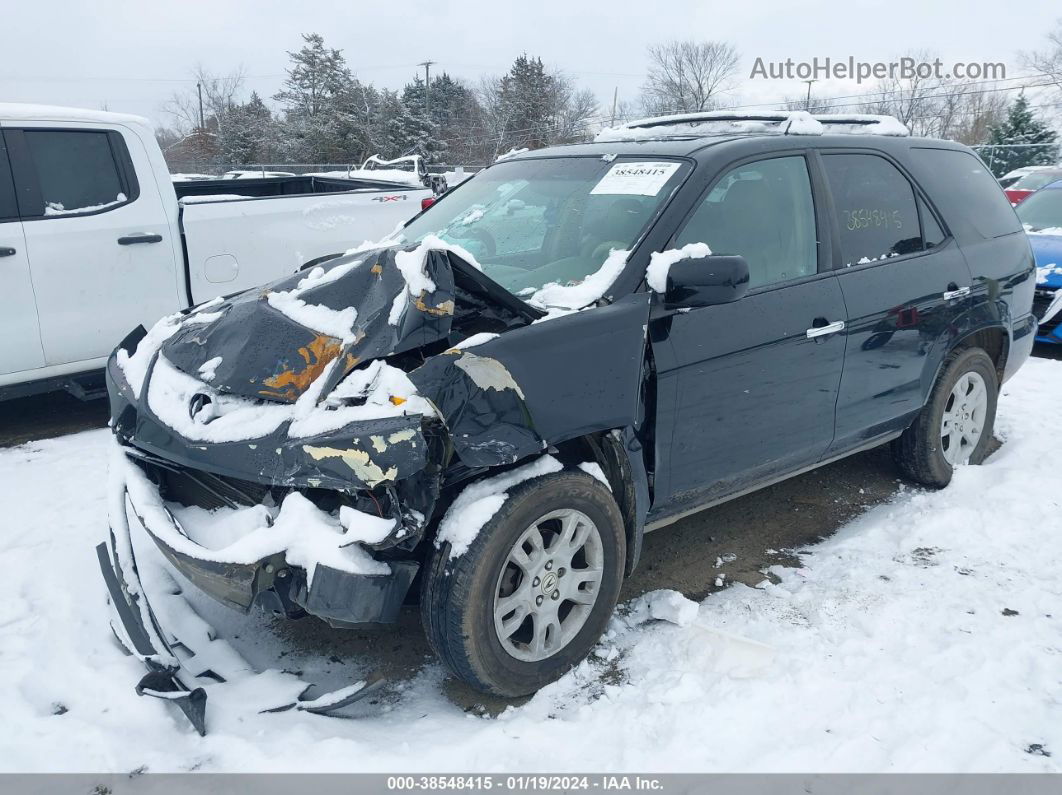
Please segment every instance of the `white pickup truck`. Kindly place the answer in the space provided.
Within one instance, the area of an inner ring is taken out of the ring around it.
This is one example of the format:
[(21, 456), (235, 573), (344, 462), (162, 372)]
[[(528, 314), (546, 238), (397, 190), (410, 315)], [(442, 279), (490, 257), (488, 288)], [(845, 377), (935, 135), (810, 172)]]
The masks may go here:
[(0, 396), (0, 400), (64, 387), (80, 397), (94, 390), (96, 376), (113, 347), (138, 323), (149, 327), (164, 315), (283, 276), (316, 259), (384, 236), (418, 212), (434, 196), (431, 189), (376, 180), (305, 176), (173, 182), (146, 118), (85, 110), (0, 103)]

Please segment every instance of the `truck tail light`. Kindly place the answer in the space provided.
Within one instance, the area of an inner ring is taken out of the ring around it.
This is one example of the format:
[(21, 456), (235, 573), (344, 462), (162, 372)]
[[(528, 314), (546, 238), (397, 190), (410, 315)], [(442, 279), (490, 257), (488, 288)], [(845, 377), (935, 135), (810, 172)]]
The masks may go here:
[(422, 211), (427, 209), (434, 204), (436, 200), (435, 197), (428, 197), (421, 200), (421, 209)]

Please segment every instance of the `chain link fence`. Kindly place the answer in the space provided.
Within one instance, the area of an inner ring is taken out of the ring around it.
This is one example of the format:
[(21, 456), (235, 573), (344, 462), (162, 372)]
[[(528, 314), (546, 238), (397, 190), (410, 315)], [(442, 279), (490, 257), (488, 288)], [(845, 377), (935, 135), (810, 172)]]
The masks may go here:
[(1000, 177), (1017, 168), (1035, 165), (1056, 165), (1062, 163), (1062, 143), (1043, 143), (1037, 144), (1015, 143), (1013, 144), (982, 144), (971, 147), (981, 156), (995, 176)]

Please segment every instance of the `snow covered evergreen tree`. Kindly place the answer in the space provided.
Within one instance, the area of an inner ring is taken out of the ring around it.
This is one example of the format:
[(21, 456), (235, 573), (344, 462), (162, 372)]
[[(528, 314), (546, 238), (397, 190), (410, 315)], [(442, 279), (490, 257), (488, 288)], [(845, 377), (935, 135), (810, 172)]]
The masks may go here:
[(245, 103), (233, 106), (225, 115), (225, 124), (219, 132), (219, 158), (222, 163), (228, 165), (243, 165), (268, 162), (276, 157), (276, 132), (272, 114), (256, 92), (252, 92), (249, 100)]
[(425, 82), (418, 77), (405, 86), (402, 95), (403, 104), (416, 116), (430, 113), (430, 119), (436, 128), (434, 136), (437, 141), (445, 146), (444, 155), (440, 149), (435, 157), (444, 157), (448, 162), (461, 164), (481, 162), (487, 158), (482, 152), (483, 130), (482, 110), (473, 91), (444, 72), (431, 80), (430, 99), (430, 111), (426, 109)]
[[(303, 34), (304, 46), (296, 52), (289, 52), (290, 64), (283, 87), (273, 98), (283, 106), (282, 145), (289, 159), (315, 163), (340, 163), (352, 161), (361, 155), (364, 147), (371, 138), (366, 129), (374, 102), (373, 91), (366, 92), (353, 76), (340, 50), (326, 47), (322, 35)], [(363, 102), (369, 99), (369, 108), (363, 110)]]
[(411, 107), (405, 104), (397, 92), (384, 90), (381, 94), (377, 123), (382, 134), (379, 155), (389, 158), (412, 154), (418, 154), (430, 161), (437, 161), (439, 154), (445, 150), (445, 144), (437, 140), (437, 126), (424, 115), (423, 105)]
[(1059, 151), (1056, 132), (1035, 116), (1025, 95), (1021, 94), (1011, 106), (1004, 122), (991, 128), (990, 145), (1003, 148), (988, 149), (985, 154), (996, 176), (1001, 176), (1012, 170), (1026, 166), (1052, 164), (1059, 160)]
[(329, 111), (336, 97), (342, 94), (349, 86), (353, 77), (340, 50), (325, 47), (323, 37), (315, 33), (303, 34), (304, 46), (297, 52), (287, 52), (291, 62), (281, 91), (274, 95), (274, 99), (281, 103), (289, 113), (312, 117)]
[(350, 69), (341, 50), (328, 47), (321, 34), (302, 34), (303, 45), (296, 51), (288, 51), (289, 62), (282, 88), (271, 97), (278, 105), (274, 112), (256, 93), (242, 101), (243, 72), (217, 78), (199, 67), (195, 78), (203, 87), (207, 114), (200, 130), (197, 92), (184, 92), (172, 98), (169, 109), (176, 122), (173, 142), (168, 142), (174, 161), (189, 169), (269, 163), (356, 164), (375, 153), (389, 159), (414, 152), (433, 162), (474, 165), (492, 162), (498, 153), (514, 147), (534, 148), (586, 138), (598, 104), (591, 91), (580, 90), (563, 73), (547, 70), (540, 58), (520, 55), (505, 76), (484, 78), (476, 90), (442, 72), (432, 79), (429, 96), (422, 78), (416, 76), (400, 93), (361, 82)]
[(589, 135), (589, 125), (598, 107), (593, 92), (577, 89), (572, 81), (561, 72), (547, 71), (540, 58), (533, 58), (524, 54), (517, 58), (508, 72), (499, 79), (486, 79), (481, 83), (479, 99), (483, 112), (483, 136), (493, 151), (487, 159), (492, 161), (496, 155), (514, 148), (534, 148), (586, 139)]
[(553, 77), (546, 72), (541, 58), (531, 58), (524, 54), (516, 59), (508, 73), (501, 78), (499, 89), (499, 97), (506, 120), (504, 128), (504, 144), (511, 147), (532, 149), (546, 147), (550, 142), (552, 133), (557, 121), (556, 109), (550, 98), (554, 91)]

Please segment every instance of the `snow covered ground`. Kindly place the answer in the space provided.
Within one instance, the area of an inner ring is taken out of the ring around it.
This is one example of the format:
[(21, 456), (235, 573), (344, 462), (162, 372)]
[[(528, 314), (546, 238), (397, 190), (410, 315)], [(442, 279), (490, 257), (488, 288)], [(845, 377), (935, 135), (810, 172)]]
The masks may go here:
[[(660, 771), (1062, 771), (1062, 498), (1056, 466), (1062, 438), (1062, 362), (1033, 359), (1004, 390), (997, 430), (1006, 442), (985, 466), (961, 469), (950, 488), (938, 493), (905, 490), (803, 554), (804, 568), (774, 570), (780, 582), (755, 589), (738, 585), (712, 595), (698, 607), (666, 593), (624, 607), (594, 658), (526, 703), (493, 717), (463, 712), (444, 695), (442, 667), (429, 659), (409, 681), (392, 683), (379, 704), (355, 704), (350, 721), (291, 712), (259, 716), (269, 682), (283, 682), (279, 672), (209, 689), (208, 736), (201, 738), (167, 704), (132, 693), (143, 668), (112, 644), (92, 547), (105, 534), (105, 429), (0, 451), (0, 476), (7, 510), (3, 531), (4, 598), (0, 610), (0, 668), (6, 719), (0, 733), (0, 769), (7, 771), (224, 771), (627, 770)], [(261, 667), (320, 667), (322, 662), (285, 639), (264, 616), (239, 617), (194, 596), (194, 606), (242, 653)], [(330, 668), (334, 686), (352, 682), (364, 671), (356, 662)]]

